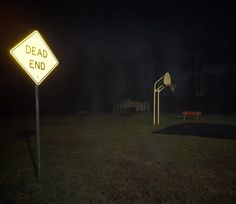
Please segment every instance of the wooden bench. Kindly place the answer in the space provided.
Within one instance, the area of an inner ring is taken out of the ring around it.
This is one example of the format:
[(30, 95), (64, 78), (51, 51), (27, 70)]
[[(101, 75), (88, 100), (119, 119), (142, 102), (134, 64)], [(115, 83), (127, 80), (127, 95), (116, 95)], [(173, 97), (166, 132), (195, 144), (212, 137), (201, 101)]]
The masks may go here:
[(182, 113), (184, 121), (187, 117), (195, 117), (196, 119), (197, 121), (199, 117), (200, 116), (203, 114), (201, 112), (195, 111), (183, 111)]

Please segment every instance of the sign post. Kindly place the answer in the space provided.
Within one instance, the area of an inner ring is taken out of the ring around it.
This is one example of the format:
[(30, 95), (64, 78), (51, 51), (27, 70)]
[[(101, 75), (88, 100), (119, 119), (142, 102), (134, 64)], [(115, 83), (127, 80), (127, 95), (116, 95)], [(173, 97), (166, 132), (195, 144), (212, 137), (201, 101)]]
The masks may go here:
[(40, 147), (40, 137), (39, 102), (39, 98), (38, 87), (42, 82), (52, 71), (59, 63), (58, 61), (38, 31), (34, 31), (9, 51), (14, 58), (19, 64), (26, 72), (31, 78), (35, 83), (35, 90), (36, 112), (36, 130), (37, 152), (37, 176), (40, 181), (41, 174), (41, 170)]
[(39, 85), (35, 84), (35, 93), (36, 109), (36, 133), (37, 149), (37, 176), (40, 181), (41, 173), (41, 158), (40, 149), (41, 151), (40, 144), (40, 129), (39, 112), (39, 101), (38, 86)]

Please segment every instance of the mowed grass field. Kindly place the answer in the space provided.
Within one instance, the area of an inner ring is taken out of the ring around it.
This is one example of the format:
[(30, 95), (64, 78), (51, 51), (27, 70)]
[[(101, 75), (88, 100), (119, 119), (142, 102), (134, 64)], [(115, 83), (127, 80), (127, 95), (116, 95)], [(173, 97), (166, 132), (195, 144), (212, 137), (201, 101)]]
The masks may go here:
[(236, 131), (234, 139), (230, 139), (170, 134), (152, 133), (158, 130), (174, 125), (189, 122), (198, 123), (229, 124), (236, 124), (236, 117), (230, 116), (202, 116), (198, 121), (190, 119), (184, 121), (180, 115), (161, 115), (161, 124), (159, 128), (152, 126), (152, 115), (127, 115), (97, 114), (97, 115), (41, 117), (41, 181), (37, 182), (31, 154), (36, 152), (36, 144), (35, 137), (31, 138), (28, 144), (25, 138), (19, 137), (15, 134), (25, 129), (33, 129), (35, 125), (35, 118), (0, 118), (0, 203), (114, 203), (236, 203)]

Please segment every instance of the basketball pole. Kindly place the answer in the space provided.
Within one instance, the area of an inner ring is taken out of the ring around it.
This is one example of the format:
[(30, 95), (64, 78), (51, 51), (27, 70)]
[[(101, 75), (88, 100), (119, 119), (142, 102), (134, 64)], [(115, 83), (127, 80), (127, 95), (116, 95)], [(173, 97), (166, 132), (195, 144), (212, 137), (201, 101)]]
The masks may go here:
[[(155, 126), (157, 122), (158, 127), (160, 123), (160, 92), (166, 88), (167, 87), (171, 87), (171, 78), (169, 73), (167, 72), (166, 74), (159, 79), (154, 83), (153, 92), (153, 125)], [(157, 93), (157, 104), (156, 103), (156, 91)], [(156, 111), (157, 113), (157, 120), (156, 117)], [(156, 109), (156, 104), (157, 106), (157, 108)]]
[(159, 114), (160, 106), (160, 91), (159, 90), (157, 91), (158, 97), (157, 110), (157, 124), (159, 127), (159, 118), (160, 112)]
[(154, 99), (153, 104), (153, 125), (155, 126), (156, 117), (155, 119), (156, 115), (156, 95), (155, 84), (154, 86), (154, 91), (153, 96), (154, 94), (154, 98), (153, 101)]
[[(154, 100), (153, 104), (154, 102), (153, 111), (153, 124), (155, 127), (156, 123), (157, 123), (158, 126), (159, 124), (159, 117), (160, 113), (159, 115), (160, 103), (160, 91), (157, 89), (156, 91), (154, 87), (154, 99), (152, 100)], [(157, 104), (156, 101), (156, 97), (157, 99)], [(157, 106), (157, 111), (156, 108), (156, 104)], [(157, 119), (156, 118), (156, 113), (157, 115)], [(157, 120), (158, 121), (157, 122), (155, 121)], [(156, 95), (157, 92), (157, 97)]]

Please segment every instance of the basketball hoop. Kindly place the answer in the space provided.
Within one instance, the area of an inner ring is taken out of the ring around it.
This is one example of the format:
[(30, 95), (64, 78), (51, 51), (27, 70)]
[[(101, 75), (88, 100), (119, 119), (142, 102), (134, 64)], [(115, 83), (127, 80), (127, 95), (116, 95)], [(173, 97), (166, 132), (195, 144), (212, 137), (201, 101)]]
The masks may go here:
[[(161, 91), (165, 89), (166, 87), (170, 87), (171, 91), (174, 92), (176, 85), (171, 83), (171, 77), (168, 71), (167, 73), (166, 73), (154, 83), (154, 91), (153, 114), (153, 125), (156, 125), (156, 104), (157, 106), (157, 125), (159, 125), (159, 111), (160, 101), (159, 96)], [(157, 95), (157, 105), (156, 102), (156, 93)]]

